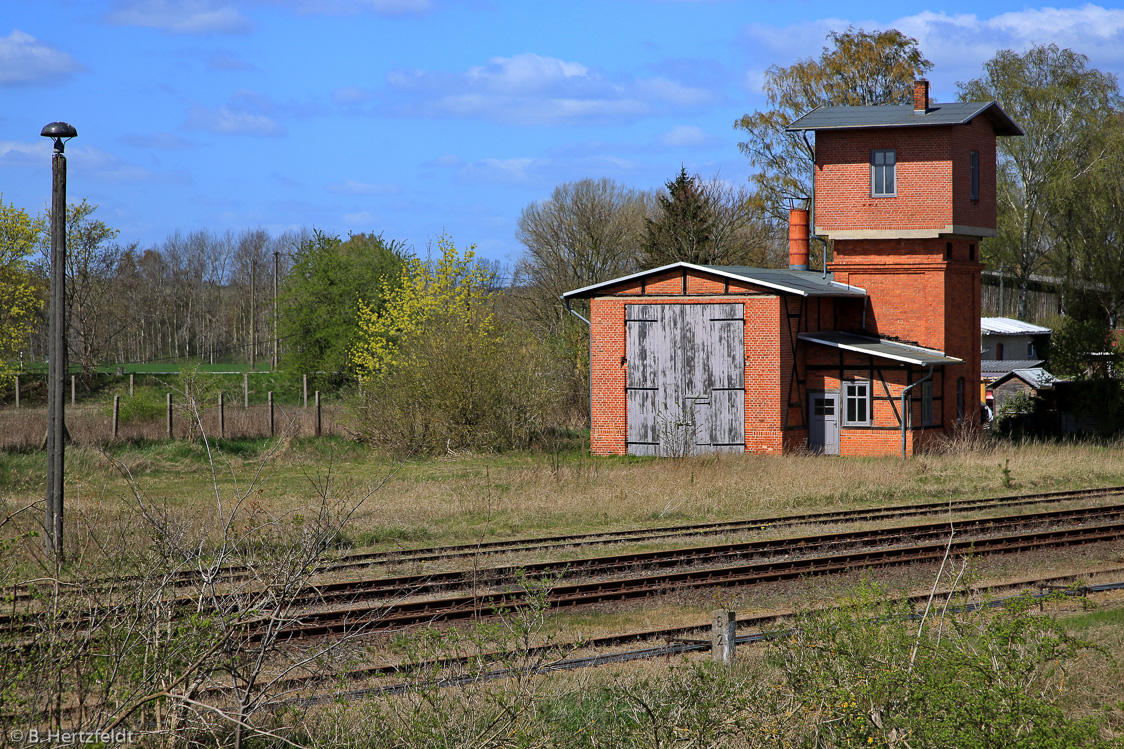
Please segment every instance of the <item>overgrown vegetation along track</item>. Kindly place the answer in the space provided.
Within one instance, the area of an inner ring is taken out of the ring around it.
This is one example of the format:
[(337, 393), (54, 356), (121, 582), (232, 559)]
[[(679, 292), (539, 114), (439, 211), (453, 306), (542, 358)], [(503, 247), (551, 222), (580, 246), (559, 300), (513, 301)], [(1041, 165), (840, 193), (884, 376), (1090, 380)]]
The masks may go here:
[[(280, 682), (288, 691), (319, 684), (329, 680), (337, 684), (344, 680), (356, 681), (387, 676), (400, 676), (416, 672), (434, 674), (476, 663), (507, 663), (522, 659), (572, 653), (580, 650), (612, 648), (660, 640), (670, 644), (645, 649), (562, 661), (554, 660), (540, 671), (586, 667), (707, 650), (712, 646), (687, 639), (709, 631), (711, 623), (629, 632), (572, 642), (528, 647), (517, 651), (503, 651), (364, 667), (356, 669), (334, 671), (330, 676), (288, 677)], [(1004, 605), (1004, 598), (982, 603), (984, 595), (1006, 592), (1035, 590), (1082, 596), (1110, 592), (1124, 588), (1124, 581), (1095, 585), (1081, 584), (1078, 575), (1066, 575), (975, 586), (971, 592), (982, 600), (974, 606)], [(791, 616), (790, 612), (739, 618), (736, 625), (744, 633), (737, 636), (738, 644), (762, 642), (769, 638), (762, 629), (776, 624)], [(305, 706), (335, 699), (404, 692), (418, 685), (403, 683), (349, 691), (341, 694), (338, 689), (326, 695), (293, 699), (288, 702)], [(479, 672), (443, 679), (437, 685), (456, 686), (473, 681), (510, 675), (510, 668), (497, 671)], [(909, 595), (905, 600), (914, 605), (928, 601), (934, 593)], [(1097, 570), (1096, 575), (1120, 575), (1124, 568)], [(206, 696), (220, 695), (225, 691), (217, 688), (205, 691)], [(938, 597), (947, 598), (955, 592), (943, 590), (935, 592)]]
[(816, 524), (866, 522), (948, 513), (959, 513), (1003, 507), (1029, 506), (1103, 497), (1124, 496), (1124, 485), (1089, 489), (1002, 496), (998, 497), (822, 512), (640, 529), (507, 540), (413, 549), (348, 553), (337, 560), (325, 563), (322, 569), (330, 571), (384, 564), (414, 563), (480, 555), (527, 551), (547, 551), (551, 549), (650, 541), (668, 538), (713, 535)]
[[(499, 588), (517, 583), (520, 579), (539, 579), (572, 575), (590, 577), (622, 574), (742, 562), (755, 558), (805, 556), (843, 547), (870, 547), (947, 538), (950, 531), (994, 534), (1015, 529), (1124, 517), (1124, 504), (1102, 506), (907, 526), (798, 537), (662, 550), (570, 560), (457, 571), (329, 583), (311, 587), (294, 595), (290, 603), (297, 607), (312, 607), (355, 602), (362, 599), (375, 602), (367, 605), (367, 609), (418, 596), (465, 589)], [(33, 616), (0, 614), (0, 626), (11, 632), (33, 633), (38, 628)], [(73, 622), (113, 614), (102, 607), (79, 615)], [(185, 610), (194, 610), (198, 602), (193, 597), (168, 602)], [(244, 593), (247, 607), (252, 597)], [(226, 602), (238, 608), (236, 600)]]
[[(710, 587), (744, 586), (816, 575), (837, 574), (859, 569), (871, 569), (907, 564), (939, 561), (947, 554), (955, 556), (981, 554), (1012, 553), (1124, 539), (1124, 522), (957, 541), (932, 543), (833, 555), (683, 571), (559, 586), (550, 589), (547, 603), (552, 609), (649, 597), (676, 591)], [(503, 592), (483, 595), (464, 595), (449, 598), (357, 606), (340, 611), (311, 614), (299, 617), (280, 630), (280, 637), (293, 638), (353, 633), (359, 630), (384, 630), (440, 621), (472, 619), (507, 613), (528, 606), (523, 592)]]
[[(1124, 485), (1086, 489), (1026, 494), (974, 499), (811, 513), (605, 532), (551, 536), (422, 548), (348, 553), (334, 560), (327, 560), (317, 568), (320, 573), (362, 568), (383, 564), (421, 563), (450, 559), (517, 552), (545, 552), (558, 549), (654, 541), (680, 537), (684, 538), (778, 529), (818, 524), (872, 522), (945, 513), (962, 513), (989, 509), (1050, 504), (1102, 497), (1124, 496)], [(246, 579), (250, 574), (242, 567), (229, 566), (207, 571), (207, 576), (218, 582)], [(205, 576), (201, 570), (182, 570), (170, 576), (172, 582), (185, 585), (196, 583)], [(16, 600), (25, 600), (35, 595), (26, 589), (12, 589), (10, 595)], [(127, 576), (106, 581), (106, 586), (133, 579)]]
[(1124, 503), (1115, 505), (897, 527), (790, 538), (662, 550), (555, 562), (548, 562), (323, 584), (303, 593), (293, 602), (304, 605), (326, 604), (351, 601), (358, 597), (395, 599), (410, 595), (430, 594), (453, 589), (495, 587), (518, 582), (518, 578), (533, 579), (563, 575), (594, 576), (707, 564), (720, 564), (760, 557), (814, 553), (847, 546), (869, 546), (947, 538), (951, 530), (960, 533), (971, 531), (991, 533), (1019, 528), (1124, 516)]

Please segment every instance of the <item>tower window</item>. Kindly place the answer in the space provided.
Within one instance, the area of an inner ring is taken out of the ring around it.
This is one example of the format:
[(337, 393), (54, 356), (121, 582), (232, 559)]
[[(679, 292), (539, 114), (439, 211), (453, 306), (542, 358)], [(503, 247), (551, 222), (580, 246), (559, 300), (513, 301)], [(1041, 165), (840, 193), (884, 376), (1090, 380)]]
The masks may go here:
[(891, 197), (896, 196), (896, 151), (891, 148), (871, 151), (871, 197)]
[(979, 200), (979, 152), (975, 151), (970, 151), (970, 200), (974, 201)]

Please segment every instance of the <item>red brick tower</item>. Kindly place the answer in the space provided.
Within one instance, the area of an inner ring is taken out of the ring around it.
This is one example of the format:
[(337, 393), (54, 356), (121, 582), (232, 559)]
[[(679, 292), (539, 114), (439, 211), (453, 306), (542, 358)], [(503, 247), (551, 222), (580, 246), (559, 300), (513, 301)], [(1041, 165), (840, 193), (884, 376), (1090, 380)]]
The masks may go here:
[(914, 106), (826, 107), (814, 110), (790, 125), (789, 131), (815, 131), (814, 235), (834, 243), (834, 260), (828, 267), (836, 281), (864, 288), (869, 296), (864, 332), (940, 350), (965, 362), (948, 366), (935, 387), (945, 428), (978, 414), (980, 370), (980, 239), (996, 233), (996, 137), (1023, 134), (994, 102), (931, 104), (926, 80), (914, 84)]

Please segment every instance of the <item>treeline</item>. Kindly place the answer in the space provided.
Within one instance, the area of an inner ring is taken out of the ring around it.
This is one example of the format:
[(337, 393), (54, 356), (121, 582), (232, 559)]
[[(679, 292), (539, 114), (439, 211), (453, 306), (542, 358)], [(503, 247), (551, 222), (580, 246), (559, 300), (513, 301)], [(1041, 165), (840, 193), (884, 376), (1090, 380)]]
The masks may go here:
[[(96, 206), (84, 201), (67, 207), (66, 305), (70, 364), (87, 373), (99, 366), (140, 362), (195, 360), (268, 362), (272, 356), (274, 268), (282, 277), (291, 265), (293, 250), (307, 238), (307, 232), (291, 232), (276, 236), (259, 229), (239, 233), (198, 231), (187, 234), (175, 233), (158, 245), (142, 249), (137, 243), (119, 244), (117, 231), (96, 217)], [(20, 350), (29, 361), (42, 360), (47, 351), (47, 324), (44, 307)], [(27, 269), (29, 282), (45, 296), (49, 274), (49, 242), (44, 237)]]

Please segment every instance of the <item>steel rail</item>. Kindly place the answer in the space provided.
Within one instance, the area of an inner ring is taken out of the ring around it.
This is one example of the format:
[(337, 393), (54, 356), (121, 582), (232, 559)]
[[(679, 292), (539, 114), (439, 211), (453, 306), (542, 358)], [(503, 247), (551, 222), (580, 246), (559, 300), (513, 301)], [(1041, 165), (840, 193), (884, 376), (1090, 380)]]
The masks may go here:
[[(940, 560), (945, 554), (958, 555), (1012, 553), (1101, 542), (1124, 538), (1124, 523), (1109, 524), (951, 542), (726, 567), (702, 569), (551, 587), (547, 601), (549, 608), (564, 608), (603, 602), (646, 598), (674, 591), (711, 587), (743, 586), (814, 576)], [(272, 632), (272, 636), (284, 639), (397, 629), (420, 624), (487, 617), (515, 611), (529, 605), (522, 593), (506, 592), (355, 607), (340, 611), (295, 616), (291, 623)], [(251, 639), (260, 639), (261, 633), (251, 631), (246, 634)]]

